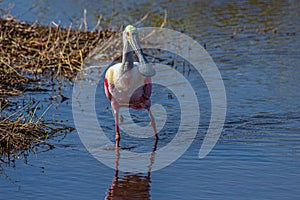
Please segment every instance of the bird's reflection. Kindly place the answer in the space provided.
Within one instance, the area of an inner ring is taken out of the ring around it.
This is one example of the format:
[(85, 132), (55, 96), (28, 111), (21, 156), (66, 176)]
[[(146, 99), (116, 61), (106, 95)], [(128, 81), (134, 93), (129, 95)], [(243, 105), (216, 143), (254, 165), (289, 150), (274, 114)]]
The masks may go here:
[(149, 161), (149, 165), (147, 175), (138, 174), (126, 173), (121, 177), (119, 177), (119, 167), (120, 151), (117, 147), (116, 149), (115, 164), (115, 171), (112, 182), (111, 186), (109, 188), (105, 199), (109, 200), (110, 199), (150, 199), (150, 186), (151, 178), (150, 180), (151, 173), (151, 169), (154, 162), (156, 147), (157, 149), (157, 139), (154, 144), (153, 150), (150, 156)]

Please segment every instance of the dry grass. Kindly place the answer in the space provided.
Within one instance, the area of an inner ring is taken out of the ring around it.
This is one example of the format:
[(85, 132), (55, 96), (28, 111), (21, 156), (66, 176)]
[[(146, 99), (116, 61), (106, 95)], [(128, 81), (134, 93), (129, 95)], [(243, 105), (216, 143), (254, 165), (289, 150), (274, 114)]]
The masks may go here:
[(54, 148), (54, 145), (49, 143), (48, 140), (49, 139), (56, 137), (58, 132), (62, 132), (66, 133), (71, 131), (74, 129), (71, 127), (67, 127), (61, 124), (51, 124), (47, 125), (41, 122), (25, 121), (21, 118), (18, 118), (13, 120), (5, 119), (0, 120), (0, 158), (3, 162), (7, 162), (9, 165), (11, 158), (17, 158), (22, 155), (26, 152), (30, 151), (36, 153), (40, 152), (39, 147), (43, 146), (42, 147), (42, 151), (45, 151)]
[(11, 156), (15, 157), (21, 154), (25, 151), (32, 150), (34, 151), (34, 147), (41, 144), (46, 145), (50, 148), (53, 148), (53, 145), (49, 144), (44, 140), (55, 134), (56, 130), (44, 125), (39, 123), (29, 122), (24, 122), (17, 120), (12, 121), (10, 120), (0, 120), (0, 155), (8, 158), (8, 162), (10, 160)]
[(0, 95), (18, 95), (22, 94), (22, 89), (24, 89), (24, 85), (34, 82), (36, 79), (28, 77), (33, 77), (38, 74), (46, 75), (47, 74), (56, 77), (61, 77), (71, 79), (81, 69), (84, 59), (92, 49), (94, 49), (101, 41), (105, 40), (115, 34), (115, 32), (109, 31), (99, 31), (91, 32), (74, 29), (70, 26), (69, 28), (62, 28), (58, 25), (48, 26), (42, 26), (34, 24), (29, 24), (21, 21), (17, 21), (14, 17), (10, 17), (0, 19), (0, 29), (1, 33), (0, 38)]
[[(45, 151), (54, 148), (54, 145), (49, 143), (48, 139), (52, 139), (59, 137), (58, 133), (62, 133), (63, 137), (68, 133), (75, 129), (69, 126), (64, 125), (63, 122), (58, 122), (51, 120), (51, 121), (44, 119), (44, 116), (48, 110), (52, 106), (48, 106), (44, 113), (38, 116), (36, 111), (40, 109), (39, 102), (34, 102), (33, 100), (22, 106), (15, 103), (10, 104), (10, 102), (2, 102), (2, 105), (0, 113), (0, 160), (9, 164), (11, 159), (17, 158), (25, 153), (30, 152), (38, 153), (41, 151)], [(6, 111), (3, 111), (3, 106), (8, 108)], [(8, 112), (7, 110), (13, 110), (13, 111)]]

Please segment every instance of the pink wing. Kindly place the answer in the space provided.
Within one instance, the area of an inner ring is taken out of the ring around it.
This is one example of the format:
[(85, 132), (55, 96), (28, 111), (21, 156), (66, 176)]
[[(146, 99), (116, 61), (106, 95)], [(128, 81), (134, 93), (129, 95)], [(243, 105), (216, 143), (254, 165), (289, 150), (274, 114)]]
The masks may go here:
[(149, 99), (151, 95), (152, 91), (152, 87), (151, 78), (147, 77), (149, 78), (145, 78), (144, 82), (143, 91), (143, 95), (145, 99)]
[(110, 100), (108, 101), (111, 101), (112, 96), (110, 92), (109, 91), (109, 86), (107, 78), (105, 78), (104, 81), (104, 85), (106, 97)]

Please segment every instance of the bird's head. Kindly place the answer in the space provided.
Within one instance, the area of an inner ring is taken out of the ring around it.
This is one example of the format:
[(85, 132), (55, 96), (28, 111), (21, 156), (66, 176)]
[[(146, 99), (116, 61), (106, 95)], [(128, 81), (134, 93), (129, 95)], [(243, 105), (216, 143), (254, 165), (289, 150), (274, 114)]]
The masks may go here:
[(155, 75), (155, 70), (147, 61), (143, 53), (140, 43), (138, 32), (137, 28), (131, 25), (129, 25), (124, 29), (123, 36), (124, 43), (126, 46), (126, 42), (128, 42), (132, 48), (132, 49), (137, 55), (139, 59), (139, 65), (138, 67), (139, 71), (143, 76), (150, 77)]
[(132, 25), (128, 25), (128, 27), (127, 25), (124, 31), (124, 32), (126, 35), (126, 39), (129, 41), (132, 34), (137, 34), (137, 28)]

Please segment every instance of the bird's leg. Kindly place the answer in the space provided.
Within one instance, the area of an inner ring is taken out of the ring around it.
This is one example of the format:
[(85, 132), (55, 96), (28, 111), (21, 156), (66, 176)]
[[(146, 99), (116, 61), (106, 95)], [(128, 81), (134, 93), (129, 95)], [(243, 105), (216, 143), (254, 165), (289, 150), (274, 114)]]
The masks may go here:
[(119, 124), (119, 107), (116, 102), (112, 101), (111, 105), (113, 109), (114, 115), (115, 124), (116, 134), (115, 138), (116, 142), (116, 148), (120, 147), (119, 146), (120, 139)]
[(120, 139), (119, 126), (119, 121), (118, 117), (119, 119), (119, 114), (118, 109), (116, 110), (114, 110), (115, 125), (116, 133), (115, 139), (116, 141), (116, 148), (120, 147), (119, 146)]
[(150, 125), (152, 126), (153, 130), (156, 140), (158, 139), (158, 134), (157, 133), (155, 119), (149, 107), (148, 111), (150, 118)]

